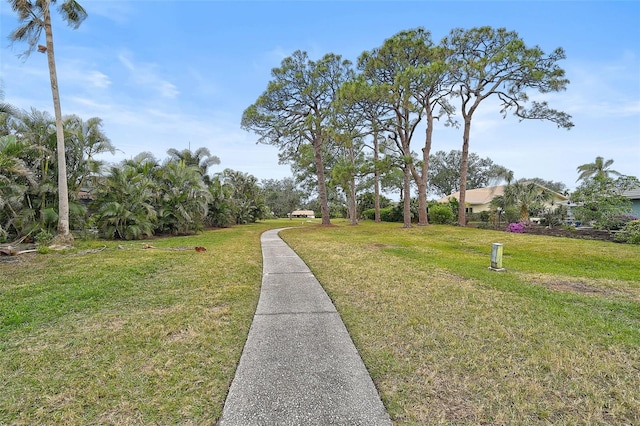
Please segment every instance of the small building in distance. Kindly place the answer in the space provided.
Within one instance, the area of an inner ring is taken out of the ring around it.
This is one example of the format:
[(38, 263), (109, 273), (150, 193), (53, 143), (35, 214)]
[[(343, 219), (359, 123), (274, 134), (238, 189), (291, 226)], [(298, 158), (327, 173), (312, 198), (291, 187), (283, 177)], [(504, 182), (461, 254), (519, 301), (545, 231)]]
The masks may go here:
[(310, 210), (295, 210), (289, 214), (289, 219), (296, 218), (315, 218), (315, 215), (314, 211)]

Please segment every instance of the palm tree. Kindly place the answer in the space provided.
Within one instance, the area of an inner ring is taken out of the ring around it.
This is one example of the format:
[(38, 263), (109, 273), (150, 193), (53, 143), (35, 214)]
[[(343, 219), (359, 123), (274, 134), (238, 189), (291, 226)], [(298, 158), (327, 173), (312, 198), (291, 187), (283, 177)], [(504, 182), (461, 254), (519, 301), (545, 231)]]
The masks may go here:
[[(45, 32), (46, 46), (42, 47), (38, 46), (38, 50), (47, 53), (48, 63), (56, 124), (58, 179), (59, 210), (58, 221), (58, 237), (60, 243), (73, 243), (73, 238), (69, 228), (69, 201), (67, 183), (64, 134), (54, 54), (54, 48), (50, 9), (50, 4), (57, 0), (8, 0), (12, 8), (17, 13), (21, 25), (10, 34), (11, 41), (27, 41), (29, 46), (24, 55), (27, 55), (34, 51), (43, 31)], [(86, 10), (75, 0), (65, 0), (58, 9), (64, 19), (72, 28), (77, 29), (87, 16)]]
[(86, 185), (91, 186), (90, 180), (99, 173), (104, 163), (93, 158), (96, 155), (107, 152), (114, 154), (116, 150), (101, 128), (102, 124), (102, 119), (95, 117), (89, 119), (85, 121), (75, 115), (65, 117), (64, 122), (67, 142), (66, 146), (67, 150), (67, 156), (69, 181), (72, 185), (72, 190), (75, 194)]
[(205, 147), (201, 147), (192, 152), (190, 149), (185, 149), (181, 151), (173, 148), (169, 149), (167, 153), (170, 157), (168, 162), (183, 162), (188, 166), (194, 166), (199, 167), (204, 181), (207, 185), (211, 182), (210, 178), (207, 174), (209, 166), (221, 164), (219, 157), (212, 155), (210, 151)]
[[(26, 228), (18, 225), (27, 216), (33, 216), (30, 214), (24, 214), (28, 209), (24, 199), (30, 187), (37, 185), (33, 172), (23, 158), (27, 155), (30, 148), (27, 144), (20, 141), (13, 135), (0, 136), (0, 239), (5, 238), (9, 233), (9, 228), (14, 227), (16, 236), (26, 232)], [(35, 224), (31, 221), (26, 226), (31, 227)]]
[(610, 174), (616, 176), (621, 176), (621, 173), (615, 170), (609, 169), (609, 167), (613, 164), (614, 160), (613, 159), (609, 159), (605, 161), (603, 157), (597, 156), (593, 163), (588, 163), (578, 166), (577, 171), (581, 173), (576, 181), (586, 180), (592, 177), (596, 179), (608, 178)]
[(211, 194), (202, 179), (200, 167), (193, 165), (187, 165), (184, 161), (167, 163), (158, 173), (159, 187), (158, 226), (161, 233), (184, 234), (202, 229), (207, 215), (208, 203), (211, 198)]
[(96, 192), (96, 199), (93, 203), (97, 206), (96, 219), (96, 225), (101, 231), (104, 237), (130, 240), (152, 235), (157, 221), (157, 212), (153, 204), (154, 200), (154, 185), (150, 178), (144, 175), (131, 166), (123, 165), (112, 167), (109, 174), (99, 185)]
[(529, 211), (534, 208), (541, 208), (544, 203), (552, 199), (552, 193), (549, 191), (533, 182), (518, 181), (506, 186), (503, 197), (500, 201), (505, 205), (501, 206), (516, 206), (520, 211), (520, 217), (521, 221), (529, 221)]
[(9, 116), (15, 115), (17, 112), (15, 108), (10, 104), (4, 102), (4, 91), (2, 87), (2, 80), (0, 80), (0, 114), (6, 114)]
[[(27, 207), (33, 210), (34, 218), (39, 218), (42, 225), (46, 216), (51, 218), (56, 206), (56, 198), (57, 188), (55, 184), (55, 176), (57, 172), (56, 165), (52, 160), (56, 147), (56, 139), (55, 120), (49, 113), (33, 108), (29, 111), (22, 111), (14, 119), (12, 127), (17, 138), (29, 148), (23, 155), (23, 159), (33, 172), (37, 184), (31, 186), (26, 196)], [(58, 221), (58, 214), (54, 220)]]
[(145, 151), (138, 154), (132, 158), (128, 160), (124, 160), (121, 165), (130, 167), (137, 171), (138, 173), (142, 174), (148, 178), (152, 178), (156, 172), (159, 168), (159, 162), (151, 152)]
[(258, 185), (257, 179), (252, 175), (230, 169), (225, 169), (222, 173), (218, 174), (223, 185), (229, 187), (230, 191), (229, 195), (232, 203), (236, 224), (254, 223), (258, 220), (262, 219), (264, 214), (264, 199), (261, 188)]
[(208, 211), (206, 220), (209, 225), (217, 227), (227, 227), (233, 224), (235, 221), (234, 209), (232, 196), (233, 190), (229, 185), (223, 183), (220, 175), (216, 175), (208, 186), (210, 194), (210, 201), (208, 207)]

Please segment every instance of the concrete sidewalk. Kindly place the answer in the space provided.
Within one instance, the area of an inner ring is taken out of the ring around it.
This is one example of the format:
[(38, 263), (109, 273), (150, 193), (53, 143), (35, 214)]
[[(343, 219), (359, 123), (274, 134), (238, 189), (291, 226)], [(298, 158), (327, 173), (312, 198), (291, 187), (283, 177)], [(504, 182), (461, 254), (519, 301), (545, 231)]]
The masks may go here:
[(261, 236), (263, 256), (263, 278), (260, 299), (239, 364), (225, 403), (220, 425), (392, 425), (373, 383), (340, 317), (331, 301), (305, 263), (278, 236), (279, 230), (269, 230)]

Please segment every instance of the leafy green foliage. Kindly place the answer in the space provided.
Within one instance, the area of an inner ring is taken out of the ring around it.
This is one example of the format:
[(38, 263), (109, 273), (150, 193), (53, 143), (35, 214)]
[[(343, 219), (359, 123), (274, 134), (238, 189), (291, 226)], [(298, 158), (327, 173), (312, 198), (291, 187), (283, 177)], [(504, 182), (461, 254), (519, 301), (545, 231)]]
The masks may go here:
[(154, 205), (154, 198), (153, 183), (150, 178), (137, 172), (133, 167), (125, 165), (121, 168), (115, 166), (111, 168), (111, 173), (97, 189), (96, 194), (96, 200), (92, 203), (98, 208), (95, 217), (95, 222), (102, 235), (106, 238), (135, 239), (152, 235), (157, 222), (157, 211)]
[[(403, 215), (402, 208), (398, 206), (391, 206), (391, 207), (380, 208), (380, 217), (381, 221), (386, 222), (403, 222)], [(362, 214), (363, 218), (369, 220), (375, 220), (375, 209), (367, 209)]]
[[(422, 28), (401, 31), (385, 41), (380, 47), (362, 53), (357, 62), (364, 78), (372, 87), (371, 91), (374, 96), (381, 101), (388, 114), (380, 118), (384, 130), (390, 133), (394, 146), (396, 163), (403, 173), (403, 194), (410, 194), (410, 179), (414, 179), (418, 186), (418, 216), (420, 224), (427, 224), (427, 201), (426, 197), (429, 157), (432, 142), (433, 124), (434, 120), (443, 116), (449, 117), (453, 112), (447, 98), (452, 88), (447, 84), (448, 70), (444, 57), (445, 52), (433, 44), (430, 33)], [(421, 166), (417, 167), (413, 155), (411, 143), (417, 127), (425, 117), (427, 124)], [(411, 206), (407, 203), (403, 208), (403, 222), (405, 227), (411, 227)], [(379, 93), (384, 93), (384, 97), (378, 98)]]
[(115, 148), (102, 129), (102, 120), (96, 116), (85, 121), (75, 115), (71, 115), (64, 118), (63, 123), (65, 134), (65, 144), (67, 163), (67, 174), (70, 187), (71, 199), (75, 199), (78, 192), (94, 186), (93, 181), (98, 178), (104, 163), (95, 159), (95, 156), (106, 153), (115, 154)]
[(639, 219), (633, 215), (627, 214), (621, 214), (619, 215), (609, 215), (604, 218), (597, 224), (596, 228), (604, 229), (612, 231), (620, 230), (624, 228), (628, 223)]
[[(459, 28), (455, 29), (443, 40), (443, 44), (450, 53), (449, 62), (452, 72), (451, 79), (459, 99), (464, 123), (462, 150), (462, 164), (466, 164), (469, 152), (469, 146), (472, 118), (482, 101), (490, 97), (499, 99), (501, 115), (506, 116), (511, 110), (518, 119), (539, 119), (553, 122), (559, 127), (569, 129), (573, 126), (570, 114), (550, 108), (546, 101), (530, 101), (528, 91), (535, 90), (541, 93), (557, 92), (565, 90), (569, 80), (565, 78), (565, 72), (557, 63), (565, 58), (565, 52), (560, 47), (546, 55), (538, 46), (528, 47), (515, 31), (508, 31), (504, 28), (495, 29), (485, 26), (466, 30)], [(459, 225), (466, 226), (465, 210), (467, 175), (467, 169), (463, 167), (461, 171), (460, 186)]]
[(235, 223), (233, 201), (231, 197), (232, 195), (232, 189), (228, 186), (224, 185), (219, 177), (214, 177), (212, 181), (209, 185), (209, 190), (211, 195), (209, 205), (206, 221), (208, 225), (216, 227), (229, 227)]
[(640, 220), (636, 220), (626, 223), (624, 226), (614, 237), (615, 241), (628, 243), (631, 244), (640, 244)]
[(262, 190), (259, 186), (256, 178), (251, 175), (229, 169), (225, 169), (219, 176), (223, 184), (229, 187), (233, 218), (235, 224), (242, 224), (253, 223), (265, 217), (266, 212)]
[(610, 168), (614, 161), (613, 159), (604, 160), (602, 156), (597, 156), (594, 162), (581, 165), (577, 167), (577, 171), (580, 173), (578, 177), (577, 181), (581, 180), (586, 181), (592, 178), (597, 179), (603, 179), (610, 178), (610, 175), (617, 176), (622, 176), (619, 172)]
[[(34, 51), (44, 30), (48, 66), (53, 102), (55, 118), (56, 163), (57, 167), (58, 223), (57, 227), (58, 235), (64, 243), (73, 242), (73, 236), (70, 231), (69, 200), (66, 152), (64, 131), (57, 77), (55, 69), (54, 44), (50, 6), (53, 2), (47, 1), (18, 0), (10, 0), (9, 2), (13, 11), (17, 13), (20, 26), (12, 32), (9, 37), (12, 42), (25, 41), (30, 45), (23, 55), (27, 56)], [(87, 14), (83, 7), (75, 0), (66, 0), (57, 7), (63, 19), (72, 29), (77, 29), (86, 18)]]
[(210, 166), (220, 164), (220, 159), (216, 156), (211, 154), (210, 150), (205, 147), (201, 147), (192, 152), (190, 149), (185, 149), (180, 151), (172, 148), (166, 152), (170, 156), (168, 162), (182, 162), (189, 166), (194, 166), (199, 168), (205, 184), (210, 184), (210, 179), (208, 173)]
[(206, 215), (210, 193), (203, 181), (200, 167), (196, 165), (187, 165), (183, 159), (177, 162), (170, 162), (160, 169), (158, 175), (158, 205), (157, 209), (158, 219), (157, 229), (159, 233), (176, 235), (191, 233), (202, 229)]
[(330, 133), (327, 128), (332, 115), (332, 103), (340, 86), (350, 76), (350, 62), (342, 59), (339, 55), (327, 54), (317, 61), (310, 60), (306, 52), (298, 51), (281, 61), (281, 66), (272, 70), (273, 80), (269, 82), (266, 90), (255, 102), (244, 111), (241, 124), (243, 129), (252, 131), (260, 135), (259, 142), (278, 146), (287, 160), (296, 160), (300, 146), (312, 146), (313, 161), (315, 168), (323, 224), (330, 224), (326, 184), (324, 158), (324, 149), (330, 141)]
[[(360, 215), (365, 216), (363, 212), (368, 212), (369, 210), (374, 211), (375, 201), (375, 195), (370, 192), (366, 192), (358, 195), (358, 211)], [(385, 208), (391, 204), (391, 200), (384, 196), (380, 196), (379, 199), (380, 205), (380, 209)], [(365, 217), (365, 218), (374, 220), (375, 216), (369, 217)]]
[(275, 217), (284, 218), (294, 210), (301, 207), (304, 197), (304, 193), (298, 187), (292, 178), (285, 178), (280, 180), (270, 179), (261, 181), (261, 186), (265, 201), (265, 206)]
[(431, 205), (429, 208), (429, 217), (431, 222), (435, 224), (448, 224), (453, 222), (454, 218), (454, 214), (449, 205), (440, 203), (435, 205)]
[[(429, 187), (431, 192), (438, 196), (442, 197), (450, 195), (458, 191), (460, 182), (460, 174), (462, 163), (462, 152), (459, 150), (451, 150), (450, 152), (438, 151), (434, 154), (430, 156), (429, 167)], [(480, 158), (476, 153), (469, 153), (467, 169), (467, 189), (473, 189), (489, 186), (492, 182), (500, 180), (509, 180), (513, 172), (500, 165), (494, 164), (490, 158)]]
[(546, 208), (544, 204), (552, 199), (552, 195), (550, 191), (534, 182), (528, 182), (523, 180), (519, 180), (506, 186), (503, 195), (494, 198), (491, 204), (496, 207), (499, 207), (505, 210), (509, 207), (516, 207), (519, 211), (519, 220), (524, 222), (528, 221), (531, 214), (540, 214), (544, 212)]
[(396, 204), (396, 206), (385, 208), (380, 210), (381, 220), (384, 222), (402, 222), (403, 220), (402, 210)]
[(625, 191), (640, 186), (638, 179), (634, 177), (622, 176), (615, 179), (605, 176), (597, 176), (597, 177), (585, 179), (571, 196), (571, 201), (579, 205), (573, 209), (576, 219), (586, 223), (593, 221), (596, 225), (609, 222), (609, 218), (630, 213), (632, 208), (631, 201), (621, 194)]

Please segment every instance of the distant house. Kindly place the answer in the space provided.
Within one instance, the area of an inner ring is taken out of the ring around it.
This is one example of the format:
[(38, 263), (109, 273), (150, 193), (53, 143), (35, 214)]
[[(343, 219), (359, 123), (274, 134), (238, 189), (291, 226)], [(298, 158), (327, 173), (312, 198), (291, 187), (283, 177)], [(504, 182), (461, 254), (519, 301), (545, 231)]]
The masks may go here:
[(630, 199), (632, 203), (632, 212), (633, 216), (640, 218), (640, 187), (639, 187), (623, 192), (622, 195)]
[(88, 189), (82, 189), (77, 193), (78, 197), (78, 200), (86, 206), (91, 202), (95, 200), (95, 198)]
[(315, 218), (315, 214), (314, 211), (310, 210), (296, 210), (292, 212), (289, 215), (290, 218)]
[[(467, 213), (478, 213), (491, 210), (491, 202), (495, 197), (504, 195), (506, 185), (500, 185), (498, 186), (466, 190), (465, 199), (466, 209)], [(548, 206), (568, 203), (569, 198), (561, 194), (540, 186), (541, 189), (545, 189), (551, 192), (553, 197), (551, 202), (548, 203)], [(460, 193), (459, 191), (442, 198), (436, 201), (442, 203), (448, 203), (450, 198), (460, 199)]]

